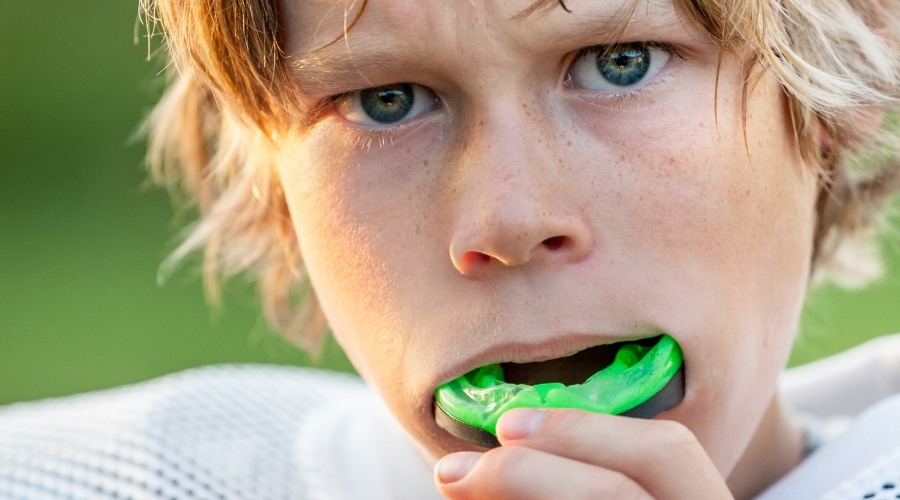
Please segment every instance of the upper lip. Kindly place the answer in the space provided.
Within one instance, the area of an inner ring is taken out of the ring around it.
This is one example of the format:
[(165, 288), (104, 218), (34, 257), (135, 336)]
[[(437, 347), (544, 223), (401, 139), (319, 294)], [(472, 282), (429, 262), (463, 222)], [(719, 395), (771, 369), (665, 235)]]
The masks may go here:
[(545, 340), (529, 342), (518, 340), (496, 343), (482, 351), (478, 352), (450, 368), (439, 376), (439, 383), (443, 383), (454, 379), (476, 368), (488, 365), (511, 362), (516, 363), (524, 363), (545, 361), (568, 356), (592, 347), (651, 338), (660, 335), (660, 332), (646, 332), (642, 334), (634, 335), (572, 334), (553, 337)]

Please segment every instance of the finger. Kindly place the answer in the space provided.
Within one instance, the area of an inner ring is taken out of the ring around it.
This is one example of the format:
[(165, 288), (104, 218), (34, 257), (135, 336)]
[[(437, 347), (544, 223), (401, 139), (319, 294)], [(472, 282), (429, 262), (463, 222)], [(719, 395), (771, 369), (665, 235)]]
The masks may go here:
[(485, 453), (463, 452), (449, 455), (440, 460), (435, 469), (435, 482), (441, 494), (452, 500), (506, 499), (527, 500), (605, 498), (628, 499), (648, 499), (653, 498), (636, 483), (623, 474), (522, 446), (496, 448)]
[(577, 410), (526, 410), (507, 411), (498, 423), (498, 438), (505, 447), (524, 446), (602, 468), (615, 470), (633, 479), (654, 497), (666, 499), (697, 498), (731, 498), (730, 494), (721, 475), (694, 435), (682, 423), (666, 420), (649, 420), (599, 414)]

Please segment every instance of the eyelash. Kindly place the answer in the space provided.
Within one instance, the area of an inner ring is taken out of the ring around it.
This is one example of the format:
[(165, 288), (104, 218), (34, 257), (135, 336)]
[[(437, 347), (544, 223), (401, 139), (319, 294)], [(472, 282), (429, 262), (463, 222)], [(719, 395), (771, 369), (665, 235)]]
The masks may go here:
[(397, 127), (386, 129), (378, 129), (376, 128), (368, 129), (363, 133), (361, 132), (345, 137), (346, 142), (345, 146), (352, 149), (367, 151), (371, 149), (374, 144), (381, 148), (389, 144), (393, 145)]
[[(662, 42), (651, 42), (622, 42), (614, 44), (601, 44), (585, 47), (578, 50), (568, 59), (562, 86), (586, 93), (585, 99), (591, 104), (607, 106), (619, 109), (626, 107), (628, 101), (636, 101), (653, 94), (658, 87), (663, 87), (669, 80), (670, 74), (653, 76), (650, 81), (632, 89), (610, 92), (575, 88), (572, 82), (572, 65), (582, 57), (592, 53), (604, 53), (618, 46), (623, 46), (632, 43), (644, 44), (648, 48), (661, 50), (682, 61), (688, 58), (673, 45)], [(408, 122), (402, 122), (381, 127), (374, 127), (355, 125), (356, 132), (350, 140), (349, 146), (368, 150), (375, 144), (382, 146), (392, 143), (398, 131), (406, 127)], [(309, 114), (311, 124), (318, 123), (342, 101), (357, 93), (368, 89), (357, 89), (325, 97), (313, 107)], [(663, 70), (671, 63), (667, 61)]]
[(619, 109), (625, 108), (629, 101), (636, 101), (654, 94), (658, 88), (665, 87), (672, 75), (665, 70), (671, 64), (671, 60), (667, 61), (656, 76), (652, 77), (650, 81), (632, 89), (609, 92), (576, 88), (572, 81), (572, 67), (579, 58), (592, 53), (602, 54), (618, 47), (633, 44), (644, 44), (647, 48), (660, 50), (677, 59), (683, 61), (689, 59), (683, 52), (673, 45), (664, 42), (640, 41), (638, 42), (620, 42), (613, 44), (600, 44), (579, 49), (567, 62), (566, 71), (563, 82), (563, 86), (572, 90), (583, 92), (584, 99), (591, 104)]
[[(348, 136), (344, 136), (346, 142), (345, 147), (352, 149), (356, 149), (368, 151), (374, 143), (382, 147), (388, 144), (393, 144), (393, 137), (396, 131), (377, 128), (370, 128), (363, 131), (361, 130)], [(341, 100), (360, 90), (354, 90), (325, 97), (315, 104), (308, 112), (307, 126), (311, 127), (324, 120), (329, 113), (338, 105)]]
[[(360, 149), (369, 150), (374, 143), (382, 147), (388, 144), (392, 144), (399, 132), (408, 127), (416, 125), (407, 121), (381, 126), (372, 126), (353, 123), (345, 119), (356, 132), (348, 138), (347, 146)], [(355, 94), (379, 87), (371, 87), (344, 92), (326, 97), (314, 106), (309, 113), (309, 124), (313, 125), (324, 119), (327, 115), (341, 105), (342, 101), (350, 98)]]
[(625, 41), (607, 44), (600, 44), (584, 47), (577, 50), (569, 60), (570, 63), (579, 57), (592, 52), (603, 53), (615, 48), (632, 44), (643, 44), (650, 48), (659, 49), (682, 59), (686, 57), (680, 49), (671, 43), (645, 40), (635, 40), (633, 41)]
[(595, 92), (589, 96), (584, 96), (583, 100), (587, 101), (589, 104), (612, 108), (620, 111), (628, 107), (629, 101), (638, 101), (654, 94), (657, 88), (663, 87), (669, 82), (669, 75), (659, 77), (659, 78), (638, 88), (630, 90), (613, 93), (606, 95)]
[(314, 124), (322, 120), (325, 116), (340, 100), (345, 98), (356, 91), (350, 91), (329, 96), (322, 99), (312, 107), (308, 114), (310, 123)]

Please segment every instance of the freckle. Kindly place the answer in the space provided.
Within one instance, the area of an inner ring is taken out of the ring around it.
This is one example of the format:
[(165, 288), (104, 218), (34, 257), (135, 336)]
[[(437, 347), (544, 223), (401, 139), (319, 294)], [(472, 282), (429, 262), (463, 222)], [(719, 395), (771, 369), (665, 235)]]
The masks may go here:
[(427, 159), (423, 161), (423, 166), (427, 167), (429, 165), (429, 161)]
[(567, 142), (567, 146), (572, 146), (572, 141), (570, 140), (568, 141)]

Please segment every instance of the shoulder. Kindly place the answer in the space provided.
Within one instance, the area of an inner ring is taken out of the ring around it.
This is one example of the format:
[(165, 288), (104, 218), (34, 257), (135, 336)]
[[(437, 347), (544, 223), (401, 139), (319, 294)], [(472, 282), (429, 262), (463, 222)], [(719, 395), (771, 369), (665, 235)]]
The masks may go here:
[(782, 377), (780, 388), (785, 399), (798, 411), (822, 417), (857, 415), (880, 400), (900, 392), (900, 333), (876, 338), (839, 354), (788, 370)]
[(190, 370), (144, 383), (111, 390), (0, 408), (0, 497), (64, 496), (121, 497), (279, 498), (296, 496), (295, 437), (309, 417), (329, 401), (369, 392), (358, 378), (345, 374), (302, 368), (248, 365), (227, 365)]
[(882, 400), (861, 413), (841, 436), (824, 445), (793, 471), (758, 498), (766, 500), (816, 498), (855, 498), (896, 499), (900, 493), (900, 427), (900, 394), (895, 394)]

